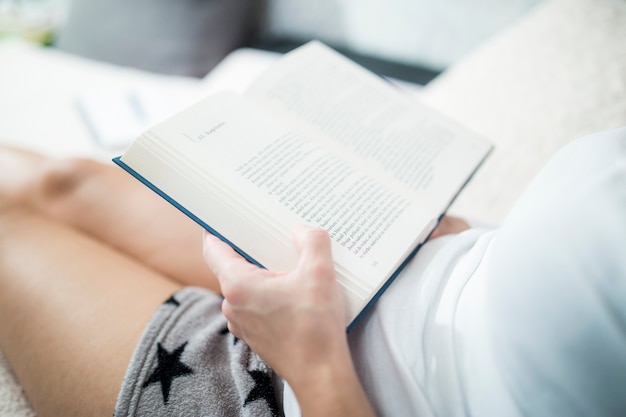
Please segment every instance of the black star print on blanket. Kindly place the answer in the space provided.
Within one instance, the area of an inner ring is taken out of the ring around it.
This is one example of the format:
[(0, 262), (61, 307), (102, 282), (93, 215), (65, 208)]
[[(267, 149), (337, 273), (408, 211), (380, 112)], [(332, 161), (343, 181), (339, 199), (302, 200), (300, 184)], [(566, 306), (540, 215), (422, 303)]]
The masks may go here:
[[(257, 400), (265, 400), (273, 417), (279, 417), (279, 407), (278, 403), (271, 379), (270, 371), (256, 370), (246, 370), (246, 371), (254, 381), (254, 386), (248, 394), (244, 402), (243, 407)], [(227, 327), (218, 332), (221, 335), (231, 335)], [(233, 345), (235, 345), (241, 340), (233, 335)]]
[(250, 403), (259, 399), (266, 401), (273, 417), (279, 417), (279, 407), (274, 390), (269, 372), (258, 370), (253, 370), (251, 371), (247, 371), (249, 375), (253, 378), (255, 385), (250, 392), (244, 402), (244, 407)]
[[(231, 334), (228, 329), (228, 327), (226, 327), (219, 332), (220, 335), (229, 335)], [(240, 339), (233, 335), (232, 334), (233, 340), (233, 345), (236, 345), (239, 341)]]
[(144, 388), (154, 383), (160, 383), (163, 397), (164, 404), (168, 403), (171, 386), (174, 379), (193, 373), (192, 369), (179, 360), (188, 342), (185, 342), (172, 352), (168, 352), (160, 343), (157, 343), (158, 351), (158, 365), (143, 386)]
[(176, 307), (180, 306), (180, 302), (172, 295), (171, 297), (166, 300), (163, 304), (167, 305), (168, 304), (174, 305)]

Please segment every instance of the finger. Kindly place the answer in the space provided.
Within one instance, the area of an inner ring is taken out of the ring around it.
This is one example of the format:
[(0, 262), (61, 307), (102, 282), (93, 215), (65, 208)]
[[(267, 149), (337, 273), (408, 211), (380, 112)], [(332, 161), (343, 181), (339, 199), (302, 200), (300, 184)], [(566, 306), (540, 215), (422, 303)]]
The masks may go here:
[(232, 308), (229, 302), (225, 299), (222, 303), (222, 312), (224, 316), (227, 320), (227, 324), (229, 332), (235, 336), (241, 339), (241, 332), (239, 328), (235, 323), (233, 315)]
[(232, 335), (239, 339), (242, 339), (242, 335), (239, 328), (232, 323), (233, 322), (228, 322), (227, 324), (228, 330)]
[(307, 225), (303, 224), (296, 224), (291, 232), (291, 239), (295, 246), (298, 253), (300, 254), (304, 238), (307, 232), (313, 229), (313, 228)]
[(228, 245), (212, 235), (205, 233), (203, 251), (206, 262), (213, 271), (219, 282), (222, 295), (232, 303), (237, 305), (246, 304), (254, 295), (258, 288), (260, 282), (259, 278), (263, 278), (269, 276), (270, 272), (250, 263)]
[(230, 303), (227, 299), (223, 299), (221, 307), (222, 313), (229, 323), (233, 321), (234, 320), (232, 307)]
[(322, 272), (326, 273), (330, 272), (333, 268), (331, 244), (330, 238), (328, 234), (325, 230), (307, 227), (297, 227), (293, 233), (293, 238), (300, 255), (298, 266), (305, 269), (313, 268), (317, 269), (321, 268), (326, 270), (317, 272)]
[(236, 252), (227, 244), (211, 234), (205, 231), (203, 238), (203, 255), (205, 260), (208, 265), (218, 277), (224, 274), (226, 270), (235, 267), (247, 268), (250, 264)]

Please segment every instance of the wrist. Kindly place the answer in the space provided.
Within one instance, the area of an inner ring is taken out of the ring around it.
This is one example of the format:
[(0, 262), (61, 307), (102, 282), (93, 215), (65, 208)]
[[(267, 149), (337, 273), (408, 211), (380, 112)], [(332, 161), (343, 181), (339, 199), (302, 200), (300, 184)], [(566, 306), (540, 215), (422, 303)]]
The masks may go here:
[(323, 363), (308, 367), (296, 377), (288, 381), (299, 403), (303, 417), (309, 416), (322, 415), (327, 417), (355, 415), (364, 416), (374, 416), (372, 409), (360, 383), (349, 352), (346, 346), (345, 352), (338, 352)]

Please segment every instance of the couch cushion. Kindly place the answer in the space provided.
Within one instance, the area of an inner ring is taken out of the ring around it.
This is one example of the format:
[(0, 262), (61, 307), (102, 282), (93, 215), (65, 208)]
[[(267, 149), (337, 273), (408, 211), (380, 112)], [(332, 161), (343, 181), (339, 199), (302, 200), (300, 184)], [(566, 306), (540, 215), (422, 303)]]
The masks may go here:
[(575, 138), (597, 131), (626, 126), (626, 2), (618, 0), (554, 0), (542, 4), (512, 27), (486, 43), (442, 74), (424, 89), (425, 100), (449, 116), (488, 138), (495, 144), (495, 150), (452, 207), (454, 212), (497, 223), (502, 219), (533, 177), (557, 149)]

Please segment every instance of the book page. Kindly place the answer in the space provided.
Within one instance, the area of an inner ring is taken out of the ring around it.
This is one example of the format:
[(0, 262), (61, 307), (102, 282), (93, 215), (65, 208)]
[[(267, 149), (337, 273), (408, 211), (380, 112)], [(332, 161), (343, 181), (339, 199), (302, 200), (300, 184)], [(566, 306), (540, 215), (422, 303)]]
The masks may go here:
[(364, 258), (389, 229), (396, 219), (400, 217), (411, 204), (411, 200), (397, 192), (387, 188), (373, 178), (358, 170), (313, 142), (307, 140), (293, 131), (277, 138), (250, 158), (237, 166), (235, 171), (272, 199), (295, 214), (306, 223), (313, 224), (327, 230), (333, 240), (359, 258)]
[(257, 80), (244, 97), (225, 93), (212, 96), (149, 130), (128, 149), (120, 160), (144, 178), (146, 182), (197, 221), (247, 256), (272, 270), (290, 270), (298, 259), (289, 236), (295, 224), (304, 223), (326, 229), (331, 236), (333, 257), (339, 283), (343, 286), (351, 319), (356, 315), (426, 237), (439, 217), (489, 152), (489, 144), (406, 96), (388, 83), (321, 44), (313, 42), (283, 57)]
[(490, 145), (435, 113), (412, 98), (405, 95), (390, 84), (321, 44), (312, 42), (288, 54), (266, 72), (252, 85), (247, 94), (300, 127), (341, 147), (348, 149), (364, 163), (369, 163), (369, 169), (381, 171), (413, 190), (421, 201), (428, 200), (441, 209), (446, 206), (490, 149)]
[[(283, 124), (268, 113), (234, 94), (221, 94), (207, 99), (152, 129), (124, 155), (123, 161), (132, 167), (141, 167), (141, 173), (176, 201), (207, 222), (209, 226), (266, 267), (275, 270), (292, 269), (297, 258), (289, 238), (291, 229), (299, 222), (325, 228), (330, 234), (340, 283), (354, 296), (351, 307), (353, 313), (364, 307), (359, 304), (368, 299), (415, 246), (431, 218), (402, 187), (390, 186), (373, 175), (354, 166), (319, 143)], [(154, 153), (155, 164), (143, 162), (147, 152)]]

